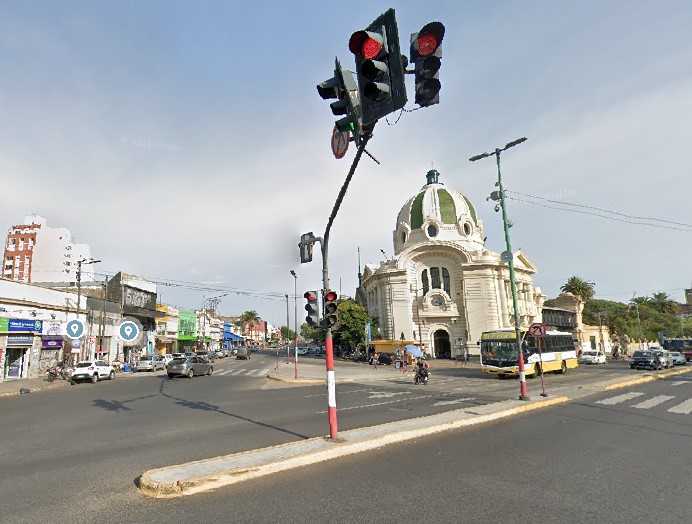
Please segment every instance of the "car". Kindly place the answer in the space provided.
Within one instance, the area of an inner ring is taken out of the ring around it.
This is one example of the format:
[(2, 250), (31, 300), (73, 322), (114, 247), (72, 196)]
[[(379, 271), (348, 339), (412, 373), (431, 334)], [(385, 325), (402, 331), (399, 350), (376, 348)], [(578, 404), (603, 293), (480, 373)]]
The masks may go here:
[(606, 364), (606, 358), (604, 353), (600, 351), (584, 351), (578, 360), (579, 364)]
[(205, 359), (211, 362), (215, 361), (216, 357), (216, 355), (214, 351), (210, 351), (202, 350), (196, 352), (196, 355)]
[(250, 359), (250, 352), (248, 348), (244, 346), (243, 347), (239, 347), (237, 352), (236, 355), (236, 359)]
[(670, 354), (673, 360), (674, 365), (685, 365), (687, 361), (685, 357), (684, 357), (682, 353), (675, 351), (677, 352), (670, 352)]
[(191, 379), (196, 375), (211, 375), (213, 372), (213, 367), (210, 361), (200, 356), (195, 356), (191, 357), (181, 357), (173, 359), (168, 365), (167, 372), (169, 378), (171, 379), (177, 376), (184, 376)]
[(315, 357), (320, 357), (324, 355), (325, 355), (325, 348), (323, 347), (319, 347), (315, 349), (314, 353)]
[(630, 369), (663, 369), (663, 362), (651, 351), (643, 350), (636, 350), (633, 354), (630, 360)]
[(174, 358), (174, 354), (172, 354), (166, 353), (168, 354), (158, 355), (158, 356), (164, 363), (167, 368), (168, 363)]
[(656, 357), (660, 359), (662, 363), (664, 368), (668, 369), (674, 367), (674, 362), (670, 352), (666, 350), (657, 349), (653, 351)]
[(297, 350), (297, 354), (300, 355), (307, 355), (310, 353), (310, 349), (306, 347), (298, 347)]
[(165, 361), (158, 359), (154, 356), (147, 355), (140, 358), (133, 370), (137, 372), (142, 371), (156, 371), (159, 369), (165, 369)]
[(224, 348), (219, 348), (221, 349), (216, 350), (216, 357), (219, 358), (224, 358), (228, 356), (228, 350)]
[(692, 361), (692, 347), (691, 347), (688, 346), (683, 348), (682, 353), (686, 360), (687, 362)]
[(103, 360), (85, 360), (77, 363), (72, 372), (71, 376), (71, 380), (76, 383), (89, 381), (95, 383), (106, 378), (112, 381), (115, 377), (115, 372), (114, 368)]

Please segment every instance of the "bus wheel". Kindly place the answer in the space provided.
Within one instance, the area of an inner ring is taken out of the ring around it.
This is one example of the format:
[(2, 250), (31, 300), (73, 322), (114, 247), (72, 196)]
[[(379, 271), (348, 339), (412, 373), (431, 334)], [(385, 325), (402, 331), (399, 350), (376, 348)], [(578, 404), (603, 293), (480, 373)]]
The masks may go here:
[(542, 371), (540, 366), (539, 364), (535, 364), (534, 369), (534, 377), (539, 377), (542, 375)]
[(563, 375), (567, 373), (567, 366), (565, 361), (563, 360), (561, 365), (560, 374), (564, 374)]

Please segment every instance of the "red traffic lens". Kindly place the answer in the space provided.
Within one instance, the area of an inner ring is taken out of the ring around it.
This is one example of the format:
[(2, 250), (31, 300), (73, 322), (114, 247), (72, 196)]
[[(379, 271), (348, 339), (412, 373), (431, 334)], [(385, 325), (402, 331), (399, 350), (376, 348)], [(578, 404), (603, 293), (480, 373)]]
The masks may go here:
[(360, 57), (367, 59), (373, 59), (379, 55), (383, 47), (383, 39), (381, 35), (365, 31), (357, 31), (359, 32), (353, 33), (349, 41), (349, 48), (352, 53)]
[(328, 301), (333, 301), (337, 300), (337, 295), (335, 292), (331, 291), (330, 291), (326, 293), (325, 298)]
[(437, 48), (438, 44), (437, 39), (434, 35), (430, 34), (426, 34), (419, 37), (418, 40), (419, 54), (423, 56), (429, 55), (434, 52)]
[(308, 300), (310, 302), (316, 302), (317, 298), (317, 297), (315, 294), (308, 291), (304, 294), (304, 298)]

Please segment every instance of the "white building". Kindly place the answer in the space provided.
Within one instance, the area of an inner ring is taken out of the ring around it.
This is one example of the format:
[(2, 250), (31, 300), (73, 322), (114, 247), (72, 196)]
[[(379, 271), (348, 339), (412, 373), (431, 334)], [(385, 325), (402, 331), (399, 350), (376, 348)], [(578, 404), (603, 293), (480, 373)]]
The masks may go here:
[[(86, 244), (73, 243), (71, 233), (68, 229), (47, 227), (46, 218), (36, 215), (25, 216), (24, 224), (11, 226), (7, 234), (4, 253), (2, 276), (7, 279), (25, 283), (40, 282), (59, 282), (75, 280), (79, 260), (87, 260), (91, 258), (90, 247)], [(94, 281), (93, 265), (82, 265), (81, 276), (82, 281)]]
[[(500, 254), (486, 248), (482, 222), (468, 198), (461, 193), (439, 182), (439, 172), (432, 170), (427, 173), (427, 184), (405, 203), (398, 215), (393, 235), (394, 257), (374, 265), (366, 265), (357, 297), (378, 325), (383, 339), (413, 341), (421, 343), (426, 354), (439, 358), (452, 358), (466, 348), (473, 354), (478, 352), (478, 342), (483, 331), (514, 326), (514, 317), (508, 265), (500, 260)], [(520, 250), (514, 256), (521, 328), (541, 319), (541, 310), (545, 297), (531, 280), (538, 269)]]

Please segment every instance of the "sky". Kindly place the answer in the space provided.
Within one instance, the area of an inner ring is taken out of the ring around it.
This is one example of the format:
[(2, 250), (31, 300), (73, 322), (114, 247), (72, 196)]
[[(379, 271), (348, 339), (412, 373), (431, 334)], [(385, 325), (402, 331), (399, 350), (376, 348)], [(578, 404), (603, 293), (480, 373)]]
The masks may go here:
[(347, 68), (356, 69), (347, 40), (388, 8), (395, 7), (402, 52), (407, 55), (409, 35), (433, 20), (444, 24), (440, 104), (415, 111), (412, 74), (407, 78), (408, 102), (402, 114), (396, 113), (378, 122), (368, 149), (381, 163), (362, 157), (332, 228), (328, 255), (332, 289), (354, 296), (359, 265), (373, 264), (392, 254), (392, 234), (400, 207), (425, 184), (425, 174), (433, 165), (441, 174), (441, 182), (464, 193), (476, 206), (491, 250), (505, 250), (501, 219), (487, 199), (498, 176), (494, 158), (472, 163), (467, 159), (525, 136), (528, 141), (502, 154), (502, 174), (507, 192), (513, 249), (521, 249), (540, 270), (533, 281), (551, 298), (572, 274), (595, 283), (596, 298), (623, 301), (662, 290), (682, 302), (684, 288), (691, 286), (692, 233), (689, 195), (692, 185), (687, 159), (692, 133), (692, 4), (684, 0), (476, 1), (258, 2), (214, 1), (37, 1), (0, 2), (0, 230), (5, 231), (32, 212), (46, 217), (49, 226), (70, 228), (75, 240), (91, 245), (97, 280), (121, 271), (159, 281), (160, 301), (184, 308), (198, 309), (207, 298), (223, 295), (217, 311), (228, 316), (252, 309), (272, 324), (294, 323), (294, 288), (302, 324), (303, 292), (321, 288), (321, 257), (301, 266), (297, 244), (302, 233), (312, 231), (320, 237), (355, 154), (353, 144), (342, 160), (332, 157), (330, 139), (335, 118), (315, 86), (332, 76), (335, 56)]

